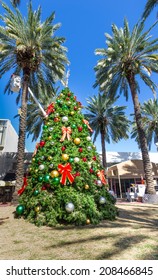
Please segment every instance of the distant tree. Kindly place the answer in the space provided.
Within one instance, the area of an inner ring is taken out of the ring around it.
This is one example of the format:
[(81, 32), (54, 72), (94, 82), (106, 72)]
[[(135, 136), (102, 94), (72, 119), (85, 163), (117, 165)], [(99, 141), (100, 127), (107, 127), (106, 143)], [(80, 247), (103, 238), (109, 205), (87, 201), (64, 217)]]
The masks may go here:
[[(158, 100), (156, 99), (151, 99), (143, 103), (141, 107), (142, 120), (146, 136), (149, 149), (150, 150), (153, 141), (155, 145), (158, 141)], [(135, 138), (139, 145), (138, 135), (137, 128), (135, 122), (133, 124), (133, 128), (131, 136), (133, 138)]]
[(142, 16), (143, 18), (147, 18), (152, 11), (158, 4), (158, 0), (148, 0), (145, 6), (144, 11)]
[(122, 139), (128, 139), (129, 122), (126, 116), (124, 111), (126, 107), (124, 106), (116, 106), (115, 103), (117, 99), (117, 98), (112, 99), (104, 95), (98, 94), (98, 96), (90, 97), (87, 100), (88, 106), (86, 107), (87, 111), (88, 112), (84, 114), (89, 121), (89, 123), (94, 132), (94, 137), (93, 142), (95, 142), (98, 135), (100, 134), (101, 138), (102, 156), (102, 164), (105, 169), (107, 167), (106, 152), (106, 147), (105, 142), (110, 143), (110, 140), (115, 143)]
[(151, 194), (155, 194), (154, 184), (153, 180), (151, 164), (149, 156), (146, 136), (141, 115), (140, 103), (138, 98), (139, 86), (137, 79), (138, 75), (154, 93), (157, 87), (150, 77), (152, 72), (158, 72), (158, 39), (151, 40), (150, 31), (156, 23), (147, 31), (143, 33), (144, 25), (144, 21), (136, 24), (130, 33), (128, 22), (125, 18), (123, 28), (119, 28), (113, 23), (112, 28), (113, 36), (105, 33), (107, 48), (103, 49), (97, 49), (95, 53), (102, 56), (103, 58), (99, 60), (95, 68), (96, 74), (96, 82), (94, 86), (99, 86), (100, 90), (104, 90), (108, 85), (109, 89), (109, 92), (116, 92), (120, 89), (120, 94), (123, 92), (127, 100), (128, 98), (129, 88), (130, 90), (134, 107), (134, 111), (137, 127), (142, 155), (144, 170), (146, 176), (147, 192)]
[[(28, 15), (25, 19), (18, 9), (14, 7), (14, 13), (4, 2), (2, 5), (6, 13), (0, 16), (1, 19), (5, 25), (0, 26), (0, 40), (1, 44), (0, 61), (0, 78), (8, 71), (12, 70), (16, 74), (22, 76), (21, 105), (21, 111), (19, 129), (18, 154), (17, 160), (16, 181), (16, 193), (23, 183), (24, 165), (25, 138), (27, 114), (28, 92), (28, 87), (35, 88), (37, 89), (36, 95), (38, 98), (38, 93), (45, 92), (49, 93), (50, 85), (63, 77), (66, 65), (68, 62), (66, 55), (66, 48), (62, 45), (65, 39), (61, 37), (57, 37), (53, 34), (60, 26), (60, 24), (53, 24), (55, 15), (54, 12), (43, 22), (41, 20), (41, 7), (38, 8), (37, 11), (33, 11), (31, 1), (28, 6)], [(9, 90), (10, 80), (5, 88)]]

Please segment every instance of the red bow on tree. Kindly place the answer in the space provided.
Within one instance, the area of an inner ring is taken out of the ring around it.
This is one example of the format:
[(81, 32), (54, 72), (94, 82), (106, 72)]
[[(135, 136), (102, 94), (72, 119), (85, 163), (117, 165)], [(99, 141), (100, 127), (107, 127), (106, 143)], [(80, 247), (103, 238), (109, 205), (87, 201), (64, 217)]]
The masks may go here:
[(59, 172), (62, 176), (60, 182), (64, 185), (66, 185), (66, 179), (68, 178), (71, 184), (72, 182), (73, 184), (74, 178), (74, 177), (70, 172), (72, 171), (72, 167), (71, 167), (70, 163), (67, 163), (65, 166), (61, 164), (58, 165), (58, 170)]
[(98, 171), (97, 174), (97, 175), (100, 179), (103, 184), (107, 184), (107, 182), (104, 175), (104, 170), (100, 170), (102, 171)]
[(70, 135), (72, 132), (71, 127), (64, 127), (63, 125), (62, 129), (62, 133), (63, 133), (61, 140), (60, 138), (60, 142), (63, 142), (65, 139), (67, 135), (67, 139), (70, 140)]
[(18, 191), (18, 195), (21, 195), (24, 191), (27, 185), (27, 179), (25, 176), (23, 179), (23, 185)]
[(53, 111), (54, 113), (54, 103), (52, 103), (47, 107), (46, 112), (47, 116), (48, 115), (52, 113)]

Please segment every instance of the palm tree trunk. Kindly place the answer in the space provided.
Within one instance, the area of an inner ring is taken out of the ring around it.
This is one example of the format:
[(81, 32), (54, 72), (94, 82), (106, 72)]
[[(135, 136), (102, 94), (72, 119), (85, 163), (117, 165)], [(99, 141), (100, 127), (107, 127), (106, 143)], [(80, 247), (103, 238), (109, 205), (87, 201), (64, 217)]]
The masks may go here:
[(29, 75), (30, 76), (28, 69), (24, 69), (23, 72), (23, 88), (22, 95), (21, 108), (21, 112), (19, 125), (19, 129), (18, 148), (17, 158), (16, 177), (16, 182), (15, 191), (13, 195), (13, 199), (12, 201), (15, 206), (18, 202), (18, 190), (22, 187), (23, 183), (24, 173), (24, 166), (25, 148), (25, 144), (26, 126), (27, 110), (28, 90)]
[(102, 129), (101, 130), (101, 139), (102, 153), (102, 164), (105, 169), (107, 168), (106, 152), (105, 143), (105, 132), (104, 128)]
[(143, 164), (145, 174), (146, 184), (146, 192), (150, 194), (155, 194), (156, 192), (154, 186), (154, 184), (152, 172), (152, 167), (149, 156), (147, 142), (145, 133), (142, 122), (141, 111), (140, 105), (137, 94), (136, 89), (135, 77), (133, 73), (131, 71), (128, 76), (128, 81), (130, 88), (133, 102), (134, 106), (135, 117), (137, 126), (139, 141), (142, 154)]

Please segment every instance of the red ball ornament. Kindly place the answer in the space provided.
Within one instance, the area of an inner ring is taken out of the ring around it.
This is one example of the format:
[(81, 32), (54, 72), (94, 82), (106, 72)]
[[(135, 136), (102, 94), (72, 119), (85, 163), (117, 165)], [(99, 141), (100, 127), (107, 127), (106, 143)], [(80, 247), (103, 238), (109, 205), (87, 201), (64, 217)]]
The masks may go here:
[(94, 171), (91, 167), (89, 170), (90, 173), (93, 173)]
[(57, 117), (55, 117), (54, 120), (54, 122), (59, 122), (60, 119)]
[(75, 176), (76, 174), (76, 176), (80, 176), (80, 172), (76, 172)]
[(67, 97), (66, 100), (69, 101), (70, 99), (71, 98)]
[(46, 186), (42, 186), (41, 190), (42, 188), (42, 190), (46, 190)]
[(63, 151), (67, 150), (65, 149), (67, 148), (63, 146), (61, 149)]
[(41, 140), (40, 143), (40, 147), (43, 147), (45, 145), (45, 141)]
[(77, 98), (75, 95), (74, 97), (75, 101)]
[(93, 156), (92, 158), (95, 162), (97, 158), (96, 157), (96, 156)]
[(85, 158), (81, 159), (85, 162), (87, 161), (87, 158), (83, 157)]
[(71, 93), (66, 94), (68, 95), (69, 98), (71, 95)]
[(78, 110), (78, 107), (76, 106), (74, 106), (74, 110)]
[(83, 128), (81, 127), (83, 126), (79, 126), (78, 129), (79, 132), (81, 132)]
[(80, 152), (83, 152), (83, 149), (81, 147), (77, 150)]

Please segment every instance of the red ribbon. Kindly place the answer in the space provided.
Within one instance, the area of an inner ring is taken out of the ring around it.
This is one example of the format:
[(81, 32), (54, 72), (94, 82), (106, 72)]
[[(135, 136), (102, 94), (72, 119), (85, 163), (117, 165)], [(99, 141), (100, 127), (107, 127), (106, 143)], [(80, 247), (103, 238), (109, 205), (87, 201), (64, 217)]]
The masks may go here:
[(27, 185), (27, 179), (25, 176), (23, 179), (23, 185), (18, 191), (18, 195), (21, 195), (24, 191)]
[(92, 128), (90, 126), (88, 121), (84, 119), (83, 120), (84, 124), (86, 124), (91, 133), (92, 132), (93, 132)]
[(67, 163), (65, 166), (61, 164), (58, 165), (58, 170), (59, 172), (62, 176), (60, 182), (64, 185), (66, 185), (66, 179), (68, 178), (71, 184), (72, 182), (73, 184), (74, 178), (74, 177), (70, 172), (72, 171), (72, 167), (71, 167), (70, 163)]
[(98, 171), (97, 174), (97, 175), (100, 179), (103, 184), (107, 184), (107, 182), (104, 175), (104, 170), (100, 170), (102, 171)]
[(52, 103), (47, 107), (46, 112), (47, 115), (51, 114), (54, 110), (54, 103)]
[(60, 142), (63, 142), (65, 139), (67, 135), (67, 139), (70, 140), (70, 135), (72, 132), (71, 128), (69, 127), (62, 127), (62, 131), (63, 135), (61, 139), (60, 138)]

